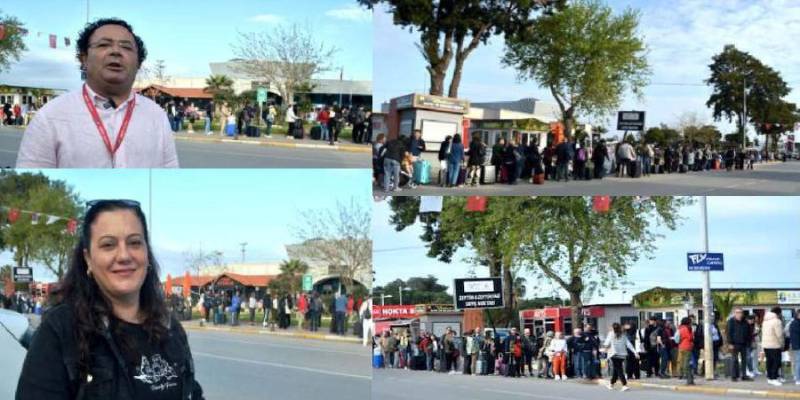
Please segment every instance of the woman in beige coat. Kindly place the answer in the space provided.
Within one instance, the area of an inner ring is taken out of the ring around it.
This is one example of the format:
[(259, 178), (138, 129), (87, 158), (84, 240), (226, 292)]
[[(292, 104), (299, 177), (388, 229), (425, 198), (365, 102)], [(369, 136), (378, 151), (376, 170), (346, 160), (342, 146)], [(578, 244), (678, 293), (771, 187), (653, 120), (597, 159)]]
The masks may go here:
[(780, 316), (782, 312), (779, 307), (774, 307), (765, 315), (762, 327), (762, 347), (766, 356), (768, 383), (775, 386), (780, 386), (783, 384), (778, 379), (778, 372), (781, 367), (781, 356), (784, 346), (784, 333), (783, 324)]

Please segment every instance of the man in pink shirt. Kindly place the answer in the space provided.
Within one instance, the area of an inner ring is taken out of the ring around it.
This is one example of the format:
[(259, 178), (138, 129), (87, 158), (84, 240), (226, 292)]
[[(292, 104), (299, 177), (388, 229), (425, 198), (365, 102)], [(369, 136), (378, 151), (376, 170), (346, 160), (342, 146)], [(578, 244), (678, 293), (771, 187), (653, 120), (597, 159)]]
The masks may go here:
[(156, 103), (132, 90), (134, 80), (147, 54), (143, 41), (133, 33), (131, 26), (124, 21), (116, 19), (102, 19), (90, 24), (82, 31), (77, 43), (77, 56), (86, 75), (86, 83), (78, 90), (57, 97), (45, 105), (35, 116), (26, 130), (17, 157), (17, 168), (146, 168), (179, 167), (174, 141), (166, 113)]

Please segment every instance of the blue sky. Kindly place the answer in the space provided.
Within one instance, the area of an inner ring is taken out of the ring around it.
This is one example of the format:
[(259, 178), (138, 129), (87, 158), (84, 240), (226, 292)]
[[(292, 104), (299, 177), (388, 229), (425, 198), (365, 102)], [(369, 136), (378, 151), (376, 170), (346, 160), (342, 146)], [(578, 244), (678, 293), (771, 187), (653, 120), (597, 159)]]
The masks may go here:
[[(800, 244), (798, 240), (798, 223), (800, 219), (800, 197), (708, 197), (709, 227), (709, 251), (724, 253), (725, 272), (712, 272), (712, 288), (743, 287), (787, 287), (800, 288)], [(422, 232), (421, 225), (417, 224), (398, 233), (388, 222), (391, 211), (386, 201), (375, 202), (373, 220), (374, 265), (376, 285), (382, 285), (393, 280), (432, 274), (443, 284), (451, 287), (454, 278), (465, 276), (472, 266), (465, 260), (472, 253), (468, 250), (460, 249), (450, 265), (425, 256), (426, 249), (419, 237)], [(593, 303), (602, 303), (628, 301), (632, 295), (657, 285), (667, 287), (700, 287), (703, 273), (687, 272), (686, 253), (702, 250), (700, 201), (682, 210), (683, 223), (674, 231), (658, 228), (665, 237), (656, 242), (657, 249), (652, 260), (641, 260), (629, 268), (629, 280), (632, 284), (624, 295), (621, 290), (607, 291), (604, 297), (597, 296), (588, 300)], [(549, 282), (541, 281), (537, 295), (552, 296), (555, 289)], [(535, 297), (532, 288), (536, 283), (532, 275), (528, 272), (528, 297)], [(475, 272), (478, 277), (488, 276), (488, 268), (477, 266)]]
[[(372, 80), (372, 27), (370, 13), (357, 7), (353, 0), (303, 0), (301, 7), (298, 2), (276, 0), (231, 0), (220, 2), (175, 0), (105, 1), (92, 0), (90, 4), (90, 20), (106, 17), (117, 17), (127, 20), (143, 40), (149, 52), (148, 59), (151, 63), (159, 59), (165, 60), (167, 74), (174, 77), (207, 77), (210, 73), (208, 63), (226, 61), (234, 57), (230, 46), (237, 41), (237, 32), (256, 32), (271, 29), (278, 24), (296, 23), (310, 28), (315, 39), (340, 49), (330, 64), (337, 69), (322, 76), (328, 78), (339, 78), (339, 67), (343, 67), (345, 79)], [(3, 1), (2, 13), (18, 17), (30, 32), (25, 40), (29, 50), (10, 71), (0, 76), (0, 83), (28, 85), (72, 90), (80, 85), (80, 75), (75, 57), (75, 42), (87, 19), (86, 0), (48, 0), (26, 1)], [(58, 35), (58, 49), (49, 49), (48, 37), (50, 33)], [(71, 47), (64, 48), (63, 37), (71, 37)]]
[[(711, 114), (705, 105), (711, 91), (701, 83), (707, 78), (712, 56), (722, 51), (724, 44), (733, 43), (741, 50), (748, 52), (779, 71), (790, 86), (800, 86), (800, 54), (796, 50), (796, 39), (800, 34), (800, 2), (789, 0), (754, 1), (740, 0), (709, 1), (704, 0), (607, 0), (618, 14), (628, 6), (642, 11), (640, 30), (649, 48), (649, 60), (653, 70), (652, 85), (646, 89), (643, 103), (628, 94), (620, 109), (647, 110), (647, 124), (653, 126), (663, 123), (674, 124), (684, 112), (696, 112), (702, 121), (711, 122)], [(375, 70), (374, 101), (377, 106), (391, 98), (412, 92), (427, 92), (429, 81), (424, 62), (416, 46), (419, 35), (393, 25), (391, 17), (384, 8), (375, 11)], [(534, 97), (555, 103), (548, 91), (532, 82), (517, 83), (514, 69), (504, 69), (499, 61), (503, 54), (503, 39), (495, 36), (484, 46), (479, 47), (466, 62), (459, 96), (474, 101), (516, 100), (527, 97)], [(726, 134), (733, 131), (733, 125), (721, 121), (718, 125)], [(700, 84), (695, 86), (654, 85), (655, 83)], [(794, 91), (787, 99), (796, 102), (800, 101), (800, 95)], [(448, 75), (446, 89), (450, 79)]]
[[(371, 191), (368, 185), (370, 171), (351, 169), (262, 169), (152, 170), (152, 204), (149, 200), (149, 171), (130, 170), (46, 170), (45, 174), (51, 178), (66, 181), (83, 200), (121, 198), (138, 200), (151, 221), (151, 240), (156, 255), (162, 267), (162, 273), (183, 274), (183, 253), (188, 250), (201, 248), (205, 251), (221, 250), (227, 263), (241, 263), (241, 242), (246, 242), (246, 262), (280, 261), (286, 259), (284, 244), (298, 243), (292, 229), (300, 224), (299, 214), (306, 210), (333, 209), (338, 201), (348, 202), (352, 197), (370, 207)], [(34, 279), (51, 279), (42, 268), (34, 268)], [(0, 265), (13, 262), (9, 252), (0, 252)]]

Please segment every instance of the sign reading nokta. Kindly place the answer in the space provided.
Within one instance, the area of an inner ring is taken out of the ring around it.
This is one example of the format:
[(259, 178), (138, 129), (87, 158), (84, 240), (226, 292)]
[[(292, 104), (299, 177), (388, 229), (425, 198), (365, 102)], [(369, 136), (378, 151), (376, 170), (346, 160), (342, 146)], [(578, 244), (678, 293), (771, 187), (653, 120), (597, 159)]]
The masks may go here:
[(394, 318), (398, 319), (417, 318), (416, 305), (373, 305), (372, 310), (372, 317), (375, 319), (387, 319)]
[(504, 305), (503, 300), (502, 283), (502, 279), (498, 277), (492, 277), (488, 278), (463, 278), (454, 280), (455, 304), (456, 309), (473, 309), (502, 308)]

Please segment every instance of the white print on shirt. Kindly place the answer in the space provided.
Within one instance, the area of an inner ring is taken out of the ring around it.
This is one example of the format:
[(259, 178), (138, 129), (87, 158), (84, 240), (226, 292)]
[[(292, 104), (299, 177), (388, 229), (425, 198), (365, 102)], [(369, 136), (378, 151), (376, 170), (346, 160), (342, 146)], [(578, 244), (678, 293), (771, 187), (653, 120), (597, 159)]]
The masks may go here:
[(133, 378), (151, 385), (150, 389), (153, 391), (162, 391), (177, 385), (177, 383), (168, 382), (177, 378), (174, 370), (167, 361), (162, 358), (160, 354), (155, 354), (148, 360), (147, 356), (142, 356), (141, 365), (136, 368), (137, 375)]

